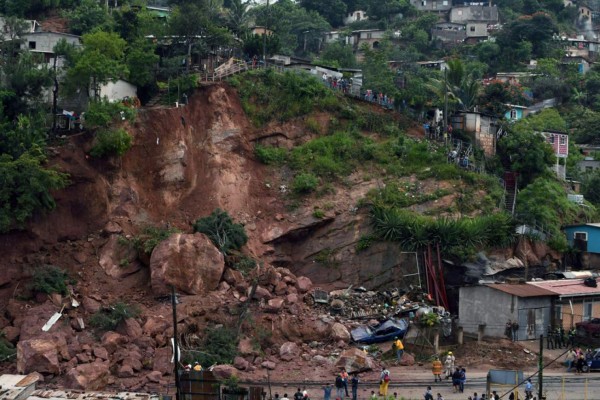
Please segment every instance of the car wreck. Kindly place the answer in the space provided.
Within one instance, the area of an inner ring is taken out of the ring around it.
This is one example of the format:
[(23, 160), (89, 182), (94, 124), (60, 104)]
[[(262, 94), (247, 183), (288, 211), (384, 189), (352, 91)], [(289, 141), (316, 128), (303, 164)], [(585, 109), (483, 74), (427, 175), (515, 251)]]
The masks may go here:
[(363, 325), (356, 328), (351, 331), (352, 341), (363, 344), (368, 344), (379, 343), (391, 340), (397, 337), (402, 339), (409, 329), (409, 323), (407, 319), (390, 318), (374, 326)]

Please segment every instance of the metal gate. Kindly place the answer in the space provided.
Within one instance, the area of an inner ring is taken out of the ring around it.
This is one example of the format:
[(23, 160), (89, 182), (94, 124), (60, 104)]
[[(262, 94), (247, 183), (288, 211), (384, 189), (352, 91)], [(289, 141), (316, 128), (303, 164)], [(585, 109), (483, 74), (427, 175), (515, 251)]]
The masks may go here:
[(549, 321), (550, 313), (549, 309), (547, 307), (541, 308), (523, 309), (519, 310), (518, 317), (519, 329), (517, 333), (517, 340), (530, 340), (538, 338), (541, 334), (545, 334), (546, 325), (550, 322), (544, 323), (545, 321)]

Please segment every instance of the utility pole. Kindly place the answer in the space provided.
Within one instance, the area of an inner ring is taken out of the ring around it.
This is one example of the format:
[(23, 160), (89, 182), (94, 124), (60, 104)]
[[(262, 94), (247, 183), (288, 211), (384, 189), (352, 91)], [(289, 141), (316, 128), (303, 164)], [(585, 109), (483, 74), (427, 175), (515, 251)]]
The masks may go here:
[(447, 66), (445, 66), (444, 69), (444, 132), (447, 132), (448, 126), (448, 95), (447, 74)]
[(58, 55), (56, 54), (55, 53), (53, 65), (54, 75), (54, 86), (52, 90), (53, 94), (53, 109), (52, 107), (53, 117), (52, 134), (56, 134), (57, 124), (57, 101), (59, 86), (57, 76), (57, 59)]
[(174, 358), (174, 367), (176, 390), (176, 400), (180, 400), (180, 388), (179, 363), (179, 350), (178, 343), (177, 322), (176, 303), (177, 305), (176, 295), (174, 286), (172, 286), (172, 294), (171, 298), (173, 315), (173, 340), (174, 348), (173, 352)]
[(269, 0), (267, 0), (266, 11), (267, 15), (265, 19), (265, 24), (263, 36), (263, 61), (264, 65), (263, 65), (266, 69), (266, 52), (267, 32), (270, 15), (269, 8)]
[(544, 368), (543, 361), (543, 348), (544, 350), (543, 341), (544, 336), (542, 333), (540, 336), (539, 350), (538, 367), (539, 384), (538, 382), (538, 399), (542, 400), (543, 398), (543, 366)]

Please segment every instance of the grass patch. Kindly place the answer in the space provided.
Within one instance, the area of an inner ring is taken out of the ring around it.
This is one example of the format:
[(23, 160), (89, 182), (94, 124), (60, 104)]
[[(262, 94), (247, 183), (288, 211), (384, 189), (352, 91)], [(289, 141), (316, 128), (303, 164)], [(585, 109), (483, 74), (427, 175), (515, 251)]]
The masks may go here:
[(62, 269), (56, 266), (48, 265), (36, 269), (33, 274), (33, 277), (31, 285), (31, 289), (36, 292), (44, 293), (48, 294), (57, 293), (65, 296), (69, 294), (68, 285), (76, 283), (73, 279), (69, 277), (67, 273)]
[(140, 310), (136, 307), (123, 302), (119, 302), (99, 311), (92, 316), (89, 322), (90, 326), (100, 331), (106, 331), (115, 330), (119, 324), (129, 318), (135, 318), (140, 314)]

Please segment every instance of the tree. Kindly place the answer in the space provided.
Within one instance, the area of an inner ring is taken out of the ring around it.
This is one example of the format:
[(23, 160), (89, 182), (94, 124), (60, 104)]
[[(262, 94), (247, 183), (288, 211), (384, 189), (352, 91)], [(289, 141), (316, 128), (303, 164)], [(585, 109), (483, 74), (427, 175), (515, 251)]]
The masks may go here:
[(364, 58), (361, 64), (364, 76), (363, 87), (372, 90), (385, 93), (389, 96), (396, 93), (396, 89), (394, 82), (394, 72), (389, 68), (388, 63), (391, 46), (389, 40), (384, 40), (380, 43), (380, 47), (376, 49), (371, 49), (366, 43), (359, 49), (363, 52)]
[(66, 16), (69, 22), (69, 27), (72, 33), (79, 35), (91, 32), (98, 27), (104, 26), (105, 28), (110, 25), (110, 16), (105, 8), (97, 0), (82, 0), (80, 4), (72, 10), (65, 13)]
[(217, 45), (223, 47), (228, 46), (232, 40), (231, 35), (227, 29), (219, 25), (218, 17), (212, 3), (206, 0), (195, 3), (183, 3), (174, 8), (169, 23), (170, 34), (180, 37), (183, 41), (186, 48), (187, 57), (186, 68), (188, 71), (191, 63), (191, 56), (193, 51), (203, 54), (207, 53), (213, 46)]
[(319, 59), (314, 61), (318, 62), (335, 67), (346, 68), (350, 68), (355, 67), (356, 63), (356, 59), (354, 55), (352, 47), (339, 42), (335, 42), (327, 45), (321, 54)]
[(530, 102), (524, 94), (521, 86), (507, 82), (503, 82), (499, 80), (493, 80), (486, 85), (483, 90), (479, 99), (479, 104), (482, 111), (494, 115), (499, 118), (503, 118), (506, 112), (510, 109), (508, 104), (527, 106)]
[(414, 9), (407, 0), (371, 0), (367, 2), (367, 15), (371, 18), (378, 20), (382, 20), (388, 23), (399, 14), (405, 14)]
[(310, 11), (315, 11), (325, 18), (333, 27), (338, 27), (343, 25), (343, 19), (347, 12), (347, 5), (341, 0), (300, 0), (300, 5)]
[(268, 7), (262, 6), (253, 8), (252, 12), (256, 20), (257, 25), (269, 27), (279, 39), (281, 46), (281, 52), (290, 55), (297, 51), (304, 52), (306, 42), (306, 52), (318, 53), (323, 33), (331, 30), (331, 26), (321, 15), (314, 11), (309, 11), (290, 0), (280, 0)]
[(545, 12), (536, 12), (531, 15), (525, 15), (505, 25), (502, 30), (498, 33), (496, 41), (504, 54), (504, 57), (509, 57), (509, 61), (513, 63), (523, 61), (529, 46), (522, 42), (529, 43), (531, 47), (531, 56), (538, 58), (542, 58), (551, 55), (553, 46), (558, 46), (553, 39), (554, 35), (558, 32), (558, 27), (553, 16)]
[(250, 15), (248, 11), (251, 2), (242, 0), (231, 0), (227, 11), (226, 19), (228, 28), (233, 32), (239, 36), (243, 36), (247, 32), (250, 19)]
[(105, 84), (110, 81), (115, 81), (120, 78), (127, 76), (128, 72), (124, 59), (126, 42), (115, 33), (99, 31), (83, 35), (82, 39), (83, 45), (83, 50), (76, 54), (76, 59), (74, 64), (67, 72), (67, 78), (72, 86), (83, 88), (87, 90), (91, 85), (95, 99), (99, 98), (100, 85)]
[(152, 43), (144, 39), (139, 39), (129, 45), (126, 57), (126, 62), (129, 72), (129, 82), (140, 87), (154, 82), (157, 68), (159, 60), (159, 56), (155, 54), (155, 45)]
[(595, 170), (594, 172), (584, 177), (582, 184), (582, 192), (587, 200), (595, 204), (600, 205), (600, 170)]
[(520, 179), (520, 186), (524, 187), (540, 176), (548, 174), (548, 167), (554, 164), (555, 159), (553, 151), (550, 145), (546, 142), (544, 137), (540, 134), (527, 127), (516, 126), (511, 128), (509, 133), (498, 141), (498, 153), (503, 165), (509, 166), (512, 171), (519, 173)]

